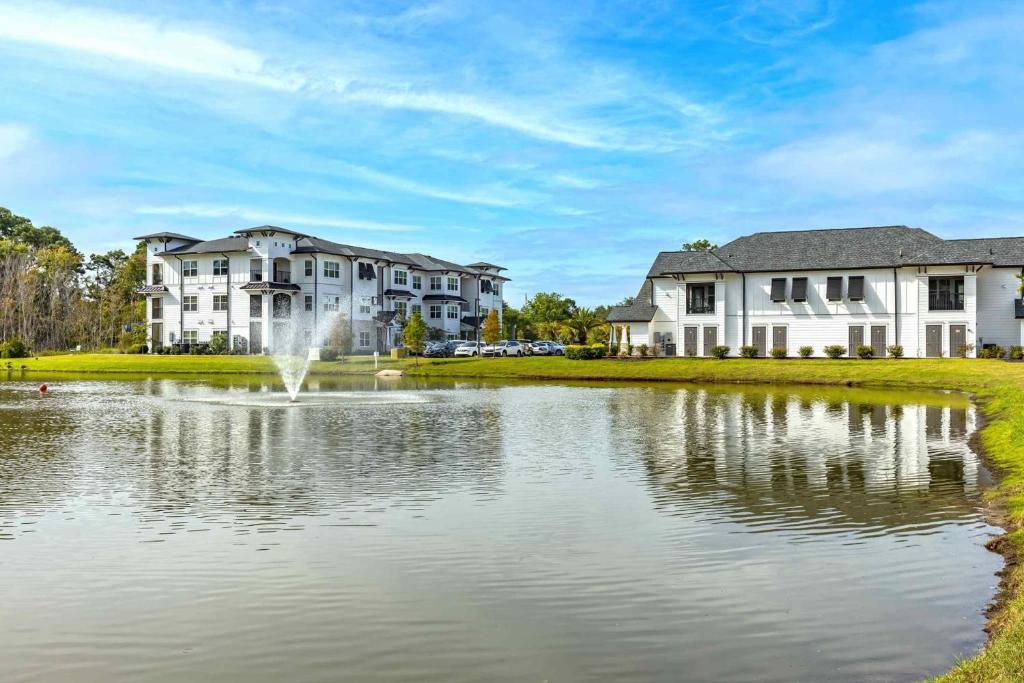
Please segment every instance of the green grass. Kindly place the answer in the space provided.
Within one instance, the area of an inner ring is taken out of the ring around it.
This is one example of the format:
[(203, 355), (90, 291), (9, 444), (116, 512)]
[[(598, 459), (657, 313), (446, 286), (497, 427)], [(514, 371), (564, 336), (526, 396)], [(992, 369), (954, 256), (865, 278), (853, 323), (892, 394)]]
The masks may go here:
[[(1024, 363), (970, 359), (844, 360), (729, 360), (683, 359), (570, 361), (564, 358), (461, 359), (381, 360), (379, 368), (401, 368), (410, 376), (424, 378), (526, 380), (796, 384), (874, 388), (966, 390), (975, 396), (988, 420), (979, 437), (989, 460), (1001, 470), (1000, 482), (988, 495), (1008, 533), (996, 543), (1007, 558), (1003, 601), (991, 620), (992, 636), (984, 651), (956, 666), (938, 681), (959, 683), (1024, 681), (1024, 573), (1015, 560), (1024, 556)], [(82, 354), (11, 360), (14, 369), (24, 365), (27, 371), (43, 373), (119, 373), (191, 375), (272, 374), (276, 371), (270, 358), (243, 356), (154, 356)], [(339, 362), (313, 364), (310, 374), (323, 376), (371, 374), (375, 371), (372, 358), (358, 357)]]

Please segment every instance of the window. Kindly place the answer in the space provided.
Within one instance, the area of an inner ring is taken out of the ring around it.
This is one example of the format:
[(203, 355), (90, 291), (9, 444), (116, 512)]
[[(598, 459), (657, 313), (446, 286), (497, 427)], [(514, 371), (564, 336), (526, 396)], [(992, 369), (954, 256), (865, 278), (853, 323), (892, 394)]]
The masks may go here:
[(459, 312), (460, 308), (456, 305), (447, 305), (446, 318), (450, 320), (457, 320), (459, 316)]
[(480, 317), (485, 318), (488, 316), (490, 309), (487, 307), (482, 306), (481, 308), (480, 306)]
[(151, 319), (162, 319), (162, 297), (153, 297), (151, 301)]
[(188, 295), (183, 297), (182, 302), (183, 307), (183, 311), (188, 312), (197, 312), (197, 295)]
[(929, 279), (929, 310), (964, 310), (964, 277), (934, 277)]
[(314, 273), (314, 260), (305, 260), (304, 265), (304, 273), (305, 277), (313, 277)]
[(770, 297), (773, 302), (784, 302), (786, 299), (786, 278), (772, 278), (771, 283), (771, 290)]
[(367, 331), (360, 331), (359, 336), (359, 346), (362, 348), (368, 348), (370, 345), (370, 333)]
[(430, 276), (430, 284), (429, 288), (433, 291), (440, 291), (442, 288), (442, 276)]
[(850, 276), (848, 280), (848, 298), (852, 301), (863, 301), (864, 297), (864, 276)]
[(312, 312), (314, 307), (314, 300), (312, 295), (304, 295), (304, 312)]
[(188, 344), (196, 344), (198, 341), (198, 334), (197, 330), (184, 330), (182, 336), (182, 342)]
[(442, 306), (439, 304), (430, 304), (429, 307), (429, 319), (440, 319), (442, 316)]
[(394, 309), (398, 315), (399, 318), (405, 319), (407, 315), (408, 308), (408, 304), (403, 301), (396, 301), (394, 305)]
[(325, 296), (323, 299), (323, 309), (325, 313), (330, 312), (337, 312), (340, 307), (340, 297), (336, 296)]
[(447, 290), (450, 291), (457, 292), (459, 289), (459, 278), (449, 276), (447, 279)]
[(371, 304), (360, 304), (359, 309), (360, 314), (371, 314)]
[(420, 314), (422, 317), (422, 306), (419, 304), (412, 304), (411, 309), (412, 309), (412, 313), (416, 314)]
[(364, 263), (359, 263), (359, 279), (364, 280), (372, 280), (376, 278), (375, 268), (372, 264)]
[(842, 301), (842, 285), (843, 279), (840, 275), (833, 277), (828, 277), (827, 280), (826, 297), (828, 301)]
[(229, 273), (229, 264), (228, 259), (215, 259), (213, 262), (213, 276), (227, 276)]
[(225, 295), (213, 295), (213, 311), (228, 311), (228, 295), (224, 294)]
[(493, 294), (495, 297), (500, 296), (499, 286), (496, 282), (493, 286)]
[(340, 277), (340, 263), (336, 261), (324, 261), (324, 269), (323, 271), (324, 277), (331, 278), (336, 278)]
[(710, 314), (715, 312), (715, 286), (712, 282), (702, 284), (687, 284), (687, 314)]
[(162, 269), (162, 264), (152, 264), (151, 271), (151, 285), (158, 285), (163, 284)]
[(194, 260), (182, 261), (182, 277), (198, 277), (198, 261)]
[(394, 284), (397, 286), (406, 286), (408, 282), (408, 275), (407, 271), (400, 270), (396, 270), (394, 273)]
[(482, 280), (480, 285), (482, 293), (492, 293), (492, 282), (488, 280)]
[(806, 302), (807, 298), (807, 291), (808, 279), (805, 277), (795, 277), (793, 279), (791, 297), (794, 302)]
[(250, 295), (250, 309), (249, 313), (250, 317), (257, 318), (262, 317), (262, 295)]
[(422, 277), (418, 275), (412, 275), (412, 289), (417, 290), (422, 290)]

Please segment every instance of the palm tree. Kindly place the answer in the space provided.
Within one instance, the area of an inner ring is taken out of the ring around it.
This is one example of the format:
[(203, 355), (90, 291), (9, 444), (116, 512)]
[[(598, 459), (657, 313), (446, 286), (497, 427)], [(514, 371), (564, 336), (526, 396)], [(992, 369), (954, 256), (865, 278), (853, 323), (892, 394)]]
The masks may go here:
[(593, 309), (582, 307), (577, 307), (569, 318), (565, 323), (580, 344), (586, 343), (587, 338), (590, 331), (603, 325), (604, 321), (594, 313)]

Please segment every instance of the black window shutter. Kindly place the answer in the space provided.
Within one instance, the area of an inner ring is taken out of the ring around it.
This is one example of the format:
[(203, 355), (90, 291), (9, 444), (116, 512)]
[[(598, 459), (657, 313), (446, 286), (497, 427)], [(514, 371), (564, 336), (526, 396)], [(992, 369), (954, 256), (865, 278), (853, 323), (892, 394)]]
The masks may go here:
[(792, 291), (791, 296), (793, 301), (798, 302), (805, 302), (807, 298), (807, 289), (808, 279), (804, 277), (793, 278)]
[(376, 279), (376, 267), (371, 264), (367, 264), (367, 271), (368, 279), (373, 280), (371, 279)]
[(827, 282), (827, 299), (830, 301), (840, 301), (842, 298), (842, 283), (843, 279), (840, 275), (835, 277), (828, 277)]
[(358, 266), (358, 278), (361, 280), (365, 279), (365, 264), (359, 261)]
[(852, 301), (860, 301), (864, 299), (864, 276), (850, 276), (848, 286), (848, 298)]
[(785, 293), (786, 287), (786, 278), (773, 278), (771, 281), (771, 300), (774, 302), (780, 302), (785, 301), (786, 297)]

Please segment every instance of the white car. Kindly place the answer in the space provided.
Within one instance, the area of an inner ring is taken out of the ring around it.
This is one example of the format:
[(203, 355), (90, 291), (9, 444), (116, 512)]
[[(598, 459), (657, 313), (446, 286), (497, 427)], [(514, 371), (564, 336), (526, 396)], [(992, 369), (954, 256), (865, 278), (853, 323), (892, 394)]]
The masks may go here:
[(524, 349), (518, 341), (502, 340), (493, 345), (487, 345), (482, 348), (482, 356), (520, 356), (524, 355)]
[(542, 341), (533, 341), (530, 346), (533, 355), (551, 355), (553, 352), (550, 346), (550, 342)]
[(480, 342), (470, 341), (462, 344), (454, 350), (454, 356), (466, 356), (473, 357), (481, 355), (481, 350), (483, 346)]
[(565, 346), (557, 342), (551, 341), (539, 341), (534, 344), (542, 344), (546, 346), (546, 355), (564, 355), (565, 351)]

